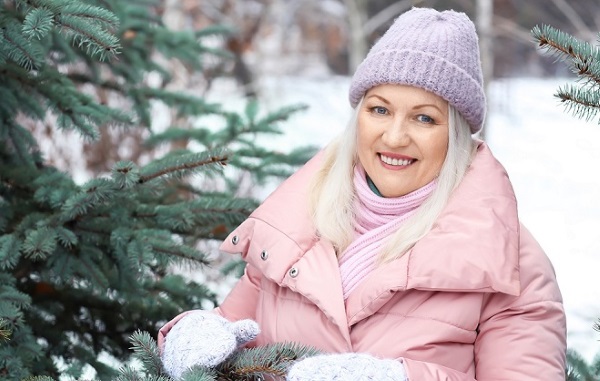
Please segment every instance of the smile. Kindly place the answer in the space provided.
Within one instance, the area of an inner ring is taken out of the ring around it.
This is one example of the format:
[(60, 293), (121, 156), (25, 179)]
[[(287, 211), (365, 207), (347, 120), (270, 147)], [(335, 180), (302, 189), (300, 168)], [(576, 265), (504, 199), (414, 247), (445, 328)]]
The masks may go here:
[(391, 158), (386, 156), (382, 154), (380, 154), (380, 160), (389, 165), (396, 166), (407, 166), (411, 164), (416, 160), (412, 159), (403, 159)]

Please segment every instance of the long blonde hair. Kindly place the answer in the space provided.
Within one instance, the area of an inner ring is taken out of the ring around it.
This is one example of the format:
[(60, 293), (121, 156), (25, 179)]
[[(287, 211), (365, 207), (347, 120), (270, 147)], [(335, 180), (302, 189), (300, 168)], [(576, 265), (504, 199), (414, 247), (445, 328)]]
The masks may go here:
[[(340, 255), (353, 239), (353, 221), (355, 213), (355, 193), (353, 179), (353, 168), (358, 161), (357, 146), (358, 113), (362, 105), (362, 100), (355, 108), (346, 130), (326, 147), (324, 163), (313, 179), (310, 197), (313, 221), (320, 236), (330, 241)], [(448, 150), (437, 181), (437, 186), (430, 196), (400, 228), (390, 236), (378, 260), (385, 262), (399, 258), (414, 246), (416, 242), (426, 235), (445, 206), (453, 190), (458, 186), (469, 166), (477, 145), (471, 136), (470, 126), (455, 108), (449, 105), (448, 111), (449, 119), (449, 133)]]

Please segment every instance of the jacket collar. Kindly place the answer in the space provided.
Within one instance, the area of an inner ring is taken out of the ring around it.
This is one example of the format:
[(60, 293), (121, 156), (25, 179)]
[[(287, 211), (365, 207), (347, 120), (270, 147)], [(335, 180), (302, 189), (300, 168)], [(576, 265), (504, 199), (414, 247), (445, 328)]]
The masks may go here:
[[(348, 300), (348, 304), (355, 304), (353, 299), (373, 300), (393, 291), (412, 289), (481, 292), (499, 292), (515, 295), (519, 295), (519, 226), (516, 201), (511, 184), (504, 168), (493, 156), (485, 143), (481, 142), (478, 147), (478, 151), (468, 171), (429, 233), (423, 238), (402, 258), (380, 266), (358, 287)], [(284, 241), (289, 243), (287, 252), (270, 258), (271, 265), (265, 267), (257, 254), (247, 256), (245, 260), (261, 269), (265, 276), (281, 284), (290, 286), (286, 280), (287, 273), (318, 241), (309, 215), (307, 197), (309, 184), (322, 161), (321, 152), (286, 181), (253, 212), (249, 220), (260, 221), (272, 228), (272, 234), (268, 237), (253, 237), (253, 239), (267, 240), (278, 246)], [(326, 276), (336, 262), (327, 257), (320, 275)], [(301, 280), (309, 281), (316, 273), (309, 277), (300, 276), (293, 286), (301, 292), (301, 287), (314, 288), (301, 285)], [(222, 250), (236, 252), (240, 247), (234, 248), (224, 243)], [(318, 250), (322, 255), (333, 254), (331, 250)], [(339, 281), (339, 275), (330, 279)]]
[(439, 289), (461, 291), (501, 292), (512, 295), (520, 295), (519, 268), (519, 247), (520, 225), (517, 212), (517, 203), (511, 183), (504, 168), (492, 155), (486, 144), (480, 142), (478, 151), (468, 171), (429, 233), (415, 245), (409, 257), (406, 288), (423, 289)]

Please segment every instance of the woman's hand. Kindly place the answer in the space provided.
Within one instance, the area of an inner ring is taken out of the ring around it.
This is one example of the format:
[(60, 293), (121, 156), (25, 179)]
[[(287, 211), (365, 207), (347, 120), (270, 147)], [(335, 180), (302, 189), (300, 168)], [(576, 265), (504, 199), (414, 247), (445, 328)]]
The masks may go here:
[(286, 377), (286, 381), (365, 381), (369, 380), (384, 381), (408, 381), (402, 361), (387, 359), (379, 359), (367, 354), (346, 353), (342, 354), (320, 355), (304, 359), (299, 361), (290, 368)]
[(186, 370), (197, 365), (208, 367), (214, 367), (222, 362), (232, 354), (241, 346), (257, 337), (260, 332), (258, 324), (252, 320), (242, 320), (233, 323), (222, 317), (212, 312), (202, 311), (196, 311), (186, 316), (176, 323), (166, 336), (162, 358), (163, 365), (166, 372), (175, 379), (179, 379)]

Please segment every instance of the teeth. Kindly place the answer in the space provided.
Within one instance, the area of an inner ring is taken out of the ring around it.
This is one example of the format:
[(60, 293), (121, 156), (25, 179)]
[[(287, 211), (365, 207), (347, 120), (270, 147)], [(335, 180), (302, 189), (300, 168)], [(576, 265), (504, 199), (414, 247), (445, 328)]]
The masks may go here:
[(389, 165), (400, 166), (406, 166), (412, 163), (413, 161), (414, 160), (392, 158), (382, 155), (380, 155), (382, 161), (387, 164)]

